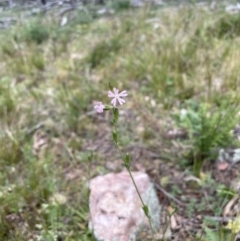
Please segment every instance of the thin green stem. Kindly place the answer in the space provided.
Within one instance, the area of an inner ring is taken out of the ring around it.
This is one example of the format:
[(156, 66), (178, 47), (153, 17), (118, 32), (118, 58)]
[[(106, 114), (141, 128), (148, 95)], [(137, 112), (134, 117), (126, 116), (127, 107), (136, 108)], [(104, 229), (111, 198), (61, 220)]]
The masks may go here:
[(236, 234), (232, 232), (230, 237), (230, 241), (235, 241), (236, 235)]
[[(140, 193), (138, 189), (134, 179), (130, 170), (131, 169), (126, 168), (130, 175), (132, 181), (134, 185), (138, 195), (140, 199), (143, 206), (145, 205), (142, 198)], [(122, 159), (124, 159), (123, 153), (122, 152), (118, 144), (116, 144), (116, 146), (120, 154)]]
[[(144, 208), (146, 206), (142, 198), (135, 181), (132, 174), (130, 170), (130, 166), (129, 168), (126, 167), (127, 170), (129, 174), (133, 184), (136, 190), (141, 202)], [(124, 156), (120, 147), (119, 144), (118, 140), (113, 142), (115, 143), (115, 144), (118, 150), (123, 161), (124, 161)], [(148, 219), (152, 235), (153, 238), (154, 234), (154, 233), (151, 220), (151, 217), (145, 213), (145, 210), (144, 212), (145, 214)], [(114, 121), (114, 130), (117, 136), (118, 136), (117, 125), (116, 121), (115, 123)]]

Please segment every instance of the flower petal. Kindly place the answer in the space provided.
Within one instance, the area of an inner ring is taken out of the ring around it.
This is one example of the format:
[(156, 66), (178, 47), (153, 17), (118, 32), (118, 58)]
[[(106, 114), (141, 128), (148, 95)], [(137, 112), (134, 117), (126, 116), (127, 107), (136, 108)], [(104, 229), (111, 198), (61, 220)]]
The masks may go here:
[(115, 96), (115, 95), (112, 91), (108, 91), (108, 97), (110, 97), (114, 98)]
[(117, 88), (113, 88), (114, 94), (117, 95), (118, 95), (119, 91)]
[(123, 98), (120, 97), (126, 97), (128, 95), (126, 90), (125, 90), (120, 93), (119, 94), (119, 90), (118, 89), (114, 87), (112, 91), (108, 91), (108, 97), (113, 98), (111, 101), (111, 103), (115, 108), (118, 103), (121, 105), (126, 102), (125, 101)]
[(127, 96), (128, 95), (125, 89), (123, 92), (122, 90), (121, 94), (120, 92), (118, 96), (123, 97)]
[(125, 100), (119, 97), (118, 100), (119, 104), (121, 105), (125, 103)]
[(113, 98), (111, 102), (111, 103), (115, 108), (116, 106), (117, 99), (115, 98)]
[(103, 102), (97, 102), (95, 106), (94, 105), (94, 109), (97, 111), (95, 112), (102, 113), (105, 107), (106, 106), (101, 103)]

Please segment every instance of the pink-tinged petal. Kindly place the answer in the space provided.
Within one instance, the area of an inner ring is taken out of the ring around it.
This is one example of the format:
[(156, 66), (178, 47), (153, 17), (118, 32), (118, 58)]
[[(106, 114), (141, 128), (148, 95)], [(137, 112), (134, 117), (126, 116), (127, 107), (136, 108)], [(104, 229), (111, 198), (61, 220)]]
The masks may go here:
[(120, 97), (124, 97), (128, 95), (126, 91), (125, 90), (120, 93), (119, 94)]
[(125, 103), (125, 100), (121, 98), (122, 102)]
[(110, 97), (114, 98), (115, 96), (115, 95), (112, 91), (108, 91), (108, 97)]
[(118, 101), (120, 105), (121, 105), (125, 103), (125, 100), (121, 98), (118, 98)]
[(116, 107), (116, 103), (117, 99), (115, 97), (113, 100), (112, 98), (111, 104), (115, 107)]
[(119, 90), (117, 88), (113, 88), (113, 91), (108, 91), (108, 97), (113, 98), (111, 101), (111, 103), (115, 108), (118, 103), (121, 105), (126, 102), (125, 101), (123, 98), (120, 97), (126, 97), (127, 95), (127, 91), (125, 90), (120, 93), (119, 94)]
[(101, 103), (103, 102), (97, 102), (95, 106), (94, 105), (94, 109), (97, 111), (95, 112), (102, 113), (105, 107), (106, 106)]
[(114, 94), (117, 95), (118, 95), (119, 91), (117, 88), (113, 88)]

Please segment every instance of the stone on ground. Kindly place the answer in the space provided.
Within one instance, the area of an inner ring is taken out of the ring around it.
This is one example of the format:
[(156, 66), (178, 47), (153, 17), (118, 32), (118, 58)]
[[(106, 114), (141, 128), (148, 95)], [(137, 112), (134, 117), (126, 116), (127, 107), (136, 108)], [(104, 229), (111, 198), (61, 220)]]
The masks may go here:
[[(126, 241), (135, 240), (141, 230), (149, 229), (149, 223), (142, 209), (142, 205), (128, 172), (112, 173), (102, 176), (95, 177), (90, 183), (90, 215), (89, 228), (93, 231), (95, 238), (99, 241)], [(146, 173), (138, 172), (132, 172), (132, 174), (145, 204), (148, 205), (150, 216), (151, 214), (152, 225), (155, 231), (159, 230), (160, 222), (160, 205), (154, 187)]]

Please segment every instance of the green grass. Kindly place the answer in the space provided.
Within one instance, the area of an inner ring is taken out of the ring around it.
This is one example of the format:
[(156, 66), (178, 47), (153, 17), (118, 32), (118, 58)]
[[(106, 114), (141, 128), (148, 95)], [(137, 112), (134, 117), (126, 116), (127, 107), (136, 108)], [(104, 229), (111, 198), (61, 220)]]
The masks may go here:
[[(212, 151), (217, 147), (228, 147), (232, 142), (230, 131), (239, 121), (238, 112), (239, 100), (238, 96), (240, 70), (239, 66), (240, 46), (239, 30), (240, 22), (239, 15), (230, 15), (221, 11), (214, 12), (184, 6), (177, 11), (170, 7), (161, 9), (135, 10), (129, 8), (127, 1), (122, 1), (114, 7), (126, 10), (118, 12), (115, 16), (98, 18), (85, 12), (86, 18), (78, 15), (65, 26), (61, 28), (58, 21), (48, 16), (44, 19), (36, 17), (0, 33), (0, 216), (0, 240), (11, 241), (15, 240), (24, 241), (31, 238), (35, 240), (60, 240), (61, 237), (68, 241), (79, 240), (94, 240), (88, 229), (88, 196), (87, 181), (93, 176), (108, 172), (105, 161), (115, 161), (118, 157), (114, 150), (107, 153), (101, 150), (111, 139), (111, 117), (103, 115), (104, 121), (92, 112), (94, 101), (101, 100), (105, 102), (109, 101), (106, 94), (109, 82), (120, 89), (126, 89), (129, 94), (126, 105), (127, 117), (122, 117), (120, 111), (121, 134), (120, 138), (124, 145), (142, 144), (160, 154), (177, 166), (184, 157), (193, 169), (193, 156), (197, 157), (198, 170), (194, 173), (200, 176), (202, 164), (213, 162)], [(190, 139), (176, 141), (181, 144), (181, 148), (177, 150), (177, 144), (163, 138), (169, 127), (168, 123), (172, 123), (172, 127), (180, 126), (190, 132)], [(180, 112), (182, 108), (189, 109), (191, 116), (181, 120)], [(218, 195), (211, 199), (218, 213)], [(147, 167), (151, 165), (150, 160), (137, 160)], [(193, 211), (194, 201), (187, 211), (191, 217)], [(57, 196), (67, 200), (62, 203), (53, 199)], [(88, 159), (93, 148), (93, 156), (91, 164)]]

